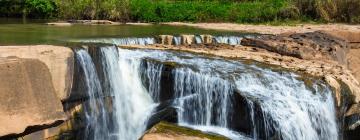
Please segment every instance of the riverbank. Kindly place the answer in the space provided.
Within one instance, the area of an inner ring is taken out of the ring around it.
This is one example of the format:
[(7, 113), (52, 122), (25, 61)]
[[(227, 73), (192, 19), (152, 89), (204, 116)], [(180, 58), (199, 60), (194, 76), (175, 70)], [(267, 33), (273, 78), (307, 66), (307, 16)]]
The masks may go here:
[(319, 31), (326, 31), (333, 32), (338, 31), (359, 32), (360, 34), (360, 25), (338, 24), (297, 24), (292, 26), (288, 26), (280, 25), (282, 26), (262, 25), (243, 24), (229, 23), (197, 23), (175, 22), (168, 22), (166, 23), (160, 23), (162, 24), (176, 26), (187, 26), (199, 28), (203, 29), (216, 30), (230, 31), (245, 32), (255, 33), (266, 34), (272, 34), (277, 35), (275, 34), (290, 33), (301, 33)]

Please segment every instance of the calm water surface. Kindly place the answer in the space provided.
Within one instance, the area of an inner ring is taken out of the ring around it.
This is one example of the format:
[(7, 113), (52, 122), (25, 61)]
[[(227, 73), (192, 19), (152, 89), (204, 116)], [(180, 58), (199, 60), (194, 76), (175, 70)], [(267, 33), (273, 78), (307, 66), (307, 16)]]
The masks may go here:
[(72, 39), (104, 38), (131, 37), (149, 37), (162, 34), (169, 34), (173, 35), (182, 34), (201, 34), (224, 35), (239, 35), (243, 33), (227, 32), (199, 29), (188, 27), (183, 26), (153, 25), (145, 26), (137, 25), (139, 26), (133, 25), (81, 25), (63, 26), (59, 26), (45, 25), (46, 21), (42, 20), (36, 20), (4, 19), (0, 19), (0, 45), (19, 45), (52, 44), (60, 44)]

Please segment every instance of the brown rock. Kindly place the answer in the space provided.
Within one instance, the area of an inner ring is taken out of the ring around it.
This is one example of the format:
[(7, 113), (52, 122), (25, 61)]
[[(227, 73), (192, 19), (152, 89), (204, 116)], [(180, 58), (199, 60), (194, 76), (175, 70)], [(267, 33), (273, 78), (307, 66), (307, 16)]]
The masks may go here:
[(343, 30), (336, 30), (332, 31), (324, 31), (324, 33), (330, 34), (337, 37), (347, 41), (347, 42), (352, 43), (360, 43), (360, 32), (353, 31)]
[(341, 86), (333, 76), (327, 75), (325, 77), (325, 81), (332, 87), (335, 93), (335, 96), (336, 106), (339, 107), (341, 106)]
[(349, 53), (347, 55), (348, 67), (349, 69), (357, 80), (360, 81), (360, 49), (350, 49)]
[[(36, 126), (49, 125), (61, 120), (65, 120), (65, 115), (63, 111), (61, 101), (57, 98), (54, 86), (51, 81), (51, 76), (49, 70), (45, 64), (38, 60), (32, 59), (21, 59), (13, 57), (11, 58), (4, 58), (0, 59), (0, 104), (0, 136), (23, 133), (25, 129), (31, 126)], [(26, 130), (30, 132), (35, 130)]]
[(173, 39), (174, 37), (171, 35), (159, 35), (159, 43), (163, 45), (172, 45)]
[(322, 32), (312, 32), (310, 33), (304, 33), (284, 34), (275, 36), (271, 35), (263, 35), (258, 38), (254, 38), (250, 39), (250, 38), (243, 39), (241, 44), (245, 46), (252, 46), (256, 47), (261, 48), (284, 55), (295, 57), (302, 59), (311, 60), (319, 59), (328, 60), (332, 60), (336, 61), (341, 64), (346, 65), (347, 61), (346, 60), (346, 54), (348, 51), (347, 43), (343, 40)]
[(70, 48), (57, 46), (45, 45), (39, 45), (35, 46), (0, 46), (0, 57), (15, 56), (21, 58), (30, 58), (37, 59), (41, 61), (46, 64), (50, 71), (53, 85), (54, 85), (57, 96), (62, 100), (66, 99), (69, 96), (72, 84), (73, 69), (74, 61), (74, 56), (73, 52)]
[(213, 39), (212, 35), (200, 35), (202, 39), (204, 44), (211, 44), (213, 40)]
[(194, 43), (195, 41), (195, 36), (193, 35), (181, 35), (181, 44), (184, 45), (189, 45)]

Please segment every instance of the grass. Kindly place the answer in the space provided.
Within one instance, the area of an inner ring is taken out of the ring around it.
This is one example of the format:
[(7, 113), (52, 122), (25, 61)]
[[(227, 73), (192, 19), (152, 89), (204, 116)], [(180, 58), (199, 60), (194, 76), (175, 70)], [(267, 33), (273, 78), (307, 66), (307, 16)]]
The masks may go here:
[(173, 1), (161, 0), (157, 1), (145, 0), (132, 0), (130, 5), (131, 15), (130, 14), (131, 19), (138, 21), (151, 22), (160, 22), (179, 21), (202, 22), (225, 22), (254, 23), (261, 22), (272, 21), (278, 18), (278, 14), (281, 9), (286, 6), (286, 2), (283, 0), (269, 0), (257, 1), (235, 2), (206, 1)]
[(230, 22), (243, 23), (281, 25), (285, 24), (289, 25), (297, 23), (310, 22), (335, 22), (360, 23), (360, 0), (0, 0), (0, 16), (4, 17), (20, 17), (24, 15), (33, 18), (46, 18), (69, 19), (105, 19), (117, 21), (156, 22), (170, 22), (174, 21), (183, 22)]

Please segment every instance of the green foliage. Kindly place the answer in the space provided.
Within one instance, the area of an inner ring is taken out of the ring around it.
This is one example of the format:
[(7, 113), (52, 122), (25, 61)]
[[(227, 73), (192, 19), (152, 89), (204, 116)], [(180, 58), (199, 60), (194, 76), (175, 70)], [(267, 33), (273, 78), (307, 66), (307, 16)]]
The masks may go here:
[(100, 19), (121, 20), (128, 20), (128, 15), (129, 11), (128, 10), (129, 0), (55, 0), (56, 4), (59, 9), (59, 17), (67, 19)]
[(0, 16), (3, 17), (17, 17), (22, 16), (24, 7), (25, 7), (25, 4), (23, 0), (0, 0)]
[(360, 23), (360, 0), (0, 0), (0, 16), (4, 17), (20, 17), (24, 15), (34, 18), (49, 18), (72, 19), (104, 19), (120, 21), (164, 22), (176, 21), (205, 22), (227, 22), (250, 23), (280, 23), (283, 21), (310, 21), (341, 22)]
[(132, 0), (130, 4), (131, 14), (131, 18), (134, 20), (149, 22), (157, 22), (180, 21), (207, 22), (225, 22), (223, 21), (232, 22), (260, 22), (276, 20), (278, 16), (279, 11), (286, 6), (286, 1), (282, 0), (242, 1), (243, 2), (215, 1), (176, 1), (160, 0), (156, 1), (150, 0)]
[(356, 23), (360, 23), (360, 0), (294, 0), (294, 3), (301, 13), (302, 14), (307, 16), (315, 20), (319, 19), (323, 21), (330, 22), (345, 22)]
[(34, 17), (51, 17), (54, 13), (56, 9), (54, 8), (56, 7), (54, 2), (50, 0), (25, 0), (26, 13), (29, 13), (29, 16)]

